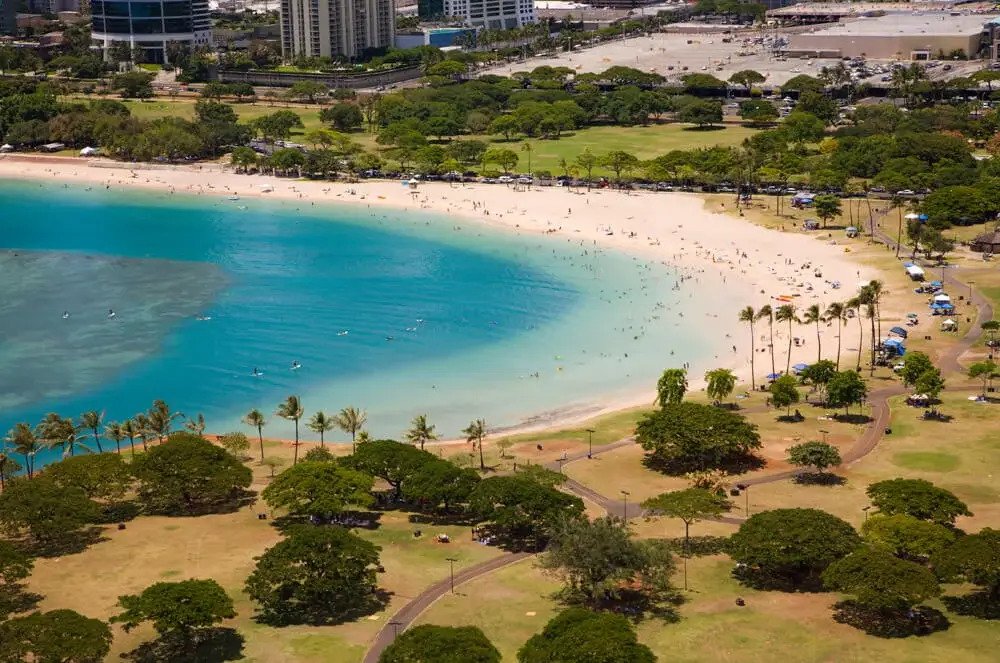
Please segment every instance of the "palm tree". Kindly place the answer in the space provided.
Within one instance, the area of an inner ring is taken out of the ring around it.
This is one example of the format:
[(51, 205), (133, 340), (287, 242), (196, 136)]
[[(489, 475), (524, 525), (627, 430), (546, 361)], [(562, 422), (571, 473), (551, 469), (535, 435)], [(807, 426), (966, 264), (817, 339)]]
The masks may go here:
[(755, 371), (754, 367), (755, 353), (754, 323), (756, 315), (752, 306), (747, 306), (739, 312), (739, 321), (748, 323), (750, 327), (751, 339), (751, 356), (750, 360), (751, 366), (751, 380), (752, 390), (755, 390)]
[(56, 413), (49, 413), (41, 423), (39, 427), (41, 437), (50, 448), (60, 448), (64, 456), (74, 456), (77, 442), (77, 430), (71, 418), (62, 417)]
[(434, 431), (436, 426), (427, 424), (427, 414), (422, 414), (415, 417), (412, 422), (411, 427), (406, 433), (406, 437), (409, 442), (414, 445), (419, 444), (421, 450), (423, 450), (426, 442), (432, 441), (439, 438)]
[(262, 429), (266, 422), (264, 415), (259, 409), (251, 409), (243, 418), (244, 423), (257, 429), (260, 448), (261, 462), (264, 462), (264, 448), (262, 434)]
[(771, 373), (776, 374), (774, 347), (774, 337), (773, 333), (774, 311), (770, 305), (765, 305), (756, 313), (756, 320), (760, 320), (764, 318), (768, 320), (770, 340), (769, 345), (772, 369)]
[(858, 355), (856, 365), (856, 370), (860, 371), (861, 367), (861, 354), (863, 346), (863, 327), (861, 314), (863, 305), (860, 296), (854, 296), (845, 303), (845, 311), (854, 311), (856, 317), (858, 321), (859, 327)]
[(20, 470), (21, 466), (13, 457), (9, 455), (5, 447), (0, 453), (0, 493), (4, 490), (7, 479), (13, 476), (13, 474)]
[(469, 426), (461, 431), (466, 435), (467, 441), (473, 443), (474, 448), (478, 444), (480, 456), (480, 469), (485, 471), (486, 468), (484, 460), (483, 447), (483, 439), (486, 434), (486, 423), (484, 419), (480, 418), (471, 422)]
[(156, 435), (161, 444), (170, 433), (171, 429), (171, 422), (175, 419), (185, 416), (179, 412), (171, 412), (165, 401), (156, 399), (147, 416), (148, 425), (148, 429), (151, 433)]
[(304, 412), (301, 402), (298, 396), (292, 395), (287, 397), (286, 401), (279, 405), (276, 411), (276, 415), (287, 420), (293, 420), (295, 423), (295, 435), (294, 446), (293, 465), (297, 463), (298, 450), (299, 444), (299, 420)]
[(348, 406), (340, 411), (335, 419), (337, 426), (343, 431), (352, 435), (352, 450), (356, 450), (357, 439), (357, 435), (363, 428), (367, 420), (367, 413), (353, 406)]
[(868, 289), (871, 302), (875, 309), (875, 321), (878, 327), (878, 338), (881, 338), (881, 326), (880, 305), (882, 296), (886, 293), (884, 283), (879, 280), (873, 280), (865, 287)]
[(131, 419), (126, 419), (121, 425), (122, 433), (129, 439), (131, 456), (133, 459), (135, 455), (134, 440), (137, 435), (137, 430), (135, 422)]
[(143, 451), (148, 451), (147, 442), (149, 437), (153, 434), (152, 431), (150, 418), (144, 413), (137, 413), (133, 419), (133, 426), (137, 435), (140, 439), (143, 447)]
[(802, 321), (805, 324), (815, 324), (816, 328), (817, 344), (817, 362), (821, 360), (821, 344), (820, 323), (824, 321), (824, 317), (818, 304), (812, 304), (805, 312)]
[[(870, 319), (871, 329), (871, 337), (872, 359), (870, 370), (872, 375), (874, 374), (877, 339), (881, 337), (881, 329), (879, 309), (880, 300), (885, 291), (883, 283), (877, 280), (873, 280), (867, 285), (862, 288), (859, 297), (860, 302), (866, 305), (866, 318)], [(876, 324), (878, 325), (877, 334), (876, 333)]]
[(796, 309), (794, 305), (790, 304), (784, 304), (778, 308), (775, 314), (775, 320), (779, 322), (788, 321), (788, 345), (786, 357), (786, 375), (790, 370), (790, 356), (792, 344), (792, 324), (801, 322), (796, 315)]
[(839, 366), (841, 351), (841, 344), (842, 324), (845, 319), (847, 307), (843, 303), (837, 302), (833, 302), (827, 308), (825, 312), (825, 316), (827, 320), (836, 320), (838, 325), (836, 362), (837, 370), (839, 373)]
[(104, 436), (115, 442), (118, 455), (121, 455), (120, 444), (127, 436), (123, 428), (123, 425), (117, 422), (109, 422), (105, 427)]
[(96, 411), (88, 411), (83, 413), (80, 418), (79, 430), (88, 430), (92, 431), (94, 437), (98, 452), (104, 452), (100, 441), (99, 430), (103, 422), (104, 413)]
[(37, 430), (33, 429), (28, 423), (20, 422), (15, 425), (9, 432), (5, 441), (10, 443), (13, 447), (13, 451), (23, 455), (25, 460), (25, 468), (27, 471), (29, 479), (33, 477), (34, 463), (34, 457), (41, 449), (41, 444), (40, 437)]
[(202, 436), (206, 428), (205, 420), (203, 414), (199, 413), (194, 419), (188, 419), (185, 423), (185, 429), (198, 436)]
[(335, 420), (329, 417), (322, 411), (317, 411), (312, 417), (308, 423), (308, 427), (313, 431), (319, 434), (321, 438), (321, 448), (325, 448), (325, 432), (332, 430), (336, 425)]

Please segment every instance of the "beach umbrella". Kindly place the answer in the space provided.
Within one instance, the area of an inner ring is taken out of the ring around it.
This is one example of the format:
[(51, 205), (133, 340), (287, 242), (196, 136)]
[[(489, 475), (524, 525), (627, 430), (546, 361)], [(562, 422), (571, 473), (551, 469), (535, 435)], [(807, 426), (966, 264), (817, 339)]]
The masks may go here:
[(918, 220), (923, 221), (925, 221), (929, 219), (928, 215), (924, 214), (919, 214), (918, 216)]
[(781, 373), (772, 373), (767, 375), (767, 379), (770, 380), (775, 380), (781, 377)]
[(799, 363), (792, 366), (793, 370), (799, 373), (808, 369), (810, 365), (803, 363)]

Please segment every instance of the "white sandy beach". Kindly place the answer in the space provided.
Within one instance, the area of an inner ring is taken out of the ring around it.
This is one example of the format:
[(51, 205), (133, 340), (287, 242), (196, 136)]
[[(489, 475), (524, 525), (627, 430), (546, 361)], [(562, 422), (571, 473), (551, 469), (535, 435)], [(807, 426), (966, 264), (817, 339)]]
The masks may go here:
[[(703, 199), (696, 194), (571, 190), (559, 187), (516, 188), (506, 185), (422, 183), (414, 191), (397, 182), (371, 181), (352, 183), (300, 180), (233, 173), (214, 165), (150, 169), (72, 158), (4, 156), (0, 158), (0, 178), (34, 178), (121, 190), (138, 187), (209, 196), (272, 197), (312, 204), (335, 203), (426, 210), (519, 233), (563, 236), (569, 242), (621, 250), (683, 268), (689, 275), (714, 269), (757, 294), (753, 301), (744, 302), (758, 309), (766, 303), (776, 308), (785, 302), (776, 298), (787, 295), (800, 312), (815, 302), (823, 309), (832, 301), (845, 301), (854, 295), (859, 283), (877, 277), (875, 271), (853, 262), (838, 233), (808, 235), (764, 229), (719, 210), (707, 210)], [(735, 345), (735, 352), (718, 363), (735, 369), (742, 379), (750, 381), (750, 339), (747, 325), (738, 321), (738, 310), (719, 310), (706, 330), (727, 346)], [(791, 332), (804, 343), (792, 349), (791, 364), (816, 361), (816, 328), (797, 324)], [(766, 351), (767, 323), (756, 324), (756, 373), (758, 381), (770, 371), (770, 356)], [(842, 365), (852, 362), (858, 346), (857, 322), (843, 326)], [(779, 371), (784, 370), (788, 325), (774, 323), (775, 362)], [(837, 325), (821, 325), (824, 357), (833, 359), (835, 353)], [(604, 412), (650, 401), (651, 388), (625, 402), (603, 403)], [(546, 419), (542, 428), (584, 418), (570, 413), (562, 420)], [(700, 376), (691, 375), (692, 388), (701, 386)]]

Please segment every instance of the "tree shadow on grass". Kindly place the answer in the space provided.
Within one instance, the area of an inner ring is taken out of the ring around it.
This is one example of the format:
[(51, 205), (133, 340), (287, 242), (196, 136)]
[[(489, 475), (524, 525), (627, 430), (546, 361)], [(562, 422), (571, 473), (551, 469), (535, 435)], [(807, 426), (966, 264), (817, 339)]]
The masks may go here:
[(737, 564), (732, 572), (732, 577), (745, 586), (754, 589), (768, 591), (818, 593), (826, 591), (818, 573), (807, 573), (803, 572), (792, 574), (772, 573), (741, 564)]
[(990, 595), (989, 591), (977, 591), (966, 595), (958, 596), (946, 596), (941, 599), (948, 610), (956, 614), (990, 620), (1000, 620), (1000, 601)]
[(355, 621), (381, 611), (387, 607), (392, 597), (392, 593), (380, 588), (376, 588), (366, 596), (358, 598), (355, 604), (344, 610), (324, 610), (314, 606), (307, 609), (303, 608), (291, 612), (273, 613), (266, 611), (262, 611), (256, 615), (255, 620), (259, 623), (277, 627), (297, 625), (322, 626), (333, 626)]
[(840, 423), (845, 423), (859, 425), (870, 423), (872, 420), (870, 416), (860, 413), (845, 414), (839, 413), (832, 416), (834, 420)]
[(688, 472), (709, 469), (720, 469), (730, 474), (738, 475), (762, 469), (766, 466), (766, 460), (753, 454), (743, 454), (733, 455), (710, 468), (706, 468), (702, 463), (687, 463), (672, 459), (664, 459), (654, 454), (646, 454), (642, 460), (642, 464), (648, 469), (672, 476), (682, 475)]
[(949, 629), (951, 624), (944, 614), (933, 608), (926, 606), (916, 606), (910, 610), (896, 611), (873, 610), (850, 600), (835, 603), (833, 617), (835, 621), (852, 626), (872, 636), (884, 638), (902, 638), (914, 636), (924, 636)]
[(371, 531), (378, 530), (381, 526), (382, 513), (373, 511), (347, 511), (328, 517), (314, 519), (309, 517), (288, 515), (274, 518), (271, 523), (273, 527), (284, 534), (291, 528), (304, 525), (342, 527), (348, 529), (365, 529)]
[(58, 540), (46, 541), (36, 540), (20, 542), (20, 546), (31, 555), (46, 558), (78, 553), (82, 552), (92, 545), (107, 540), (103, 535), (103, 527), (92, 526), (84, 528), (74, 533), (70, 533)]
[(189, 642), (175, 634), (164, 635), (150, 642), (144, 643), (134, 650), (122, 655), (123, 659), (139, 663), (216, 663), (243, 659), (244, 637), (234, 629), (225, 627), (216, 627), (196, 630)]
[(846, 484), (846, 478), (829, 472), (803, 472), (796, 475), (794, 479), (795, 483), (802, 485), (837, 486)]
[(712, 125), (685, 127), (681, 131), (688, 132), (708, 132), (721, 131), (727, 128), (723, 125), (717, 125), (714, 124)]
[(0, 587), (0, 622), (10, 615), (32, 611), (36, 609), (38, 604), (44, 597), (41, 595), (25, 591), (23, 586), (19, 584), (15, 584), (4, 588)]
[[(704, 535), (702, 536), (691, 536), (686, 548), (691, 557), (707, 556), (725, 553), (728, 537)], [(679, 555), (683, 555), (685, 551), (685, 537), (676, 537), (663, 540), (670, 551)]]
[(648, 592), (637, 589), (625, 589), (619, 592), (617, 597), (609, 597), (596, 602), (586, 600), (580, 595), (566, 588), (552, 595), (556, 600), (568, 606), (582, 606), (593, 610), (610, 612), (621, 615), (636, 623), (652, 618), (669, 623), (676, 623), (681, 619), (677, 608), (687, 600), (680, 591)]
[(467, 526), (471, 526), (477, 522), (470, 514), (464, 513), (452, 513), (419, 512), (408, 515), (408, 521), (413, 524), (436, 525)]

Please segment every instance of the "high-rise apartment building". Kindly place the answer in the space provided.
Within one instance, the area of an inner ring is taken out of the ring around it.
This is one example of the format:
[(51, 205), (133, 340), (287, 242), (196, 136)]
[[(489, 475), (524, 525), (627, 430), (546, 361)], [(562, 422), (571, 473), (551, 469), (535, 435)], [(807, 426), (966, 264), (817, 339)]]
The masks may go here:
[(208, 0), (92, 0), (91, 4), (93, 44), (101, 49), (107, 58), (111, 48), (118, 44), (126, 44), (132, 49), (141, 49), (144, 61), (154, 63), (164, 63), (169, 61), (169, 44), (173, 42), (182, 43), (191, 47), (211, 45), (211, 25)]
[(0, 0), (0, 34), (13, 34), (17, 32), (16, 17), (19, 1), (17, 0)]
[(281, 33), (283, 58), (290, 59), (301, 57), (340, 57), (357, 58), (367, 51), (392, 46), (395, 35), (395, 0), (281, 0)]
[(443, 14), (447, 17), (454, 17), (463, 21), (465, 25), (490, 29), (511, 29), (535, 22), (534, 0), (443, 0)]

